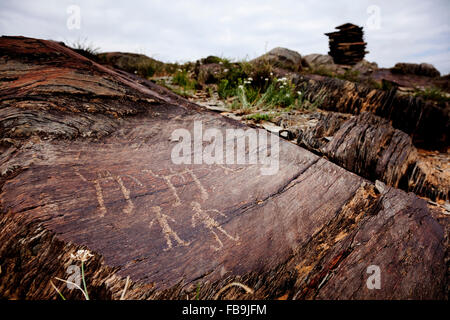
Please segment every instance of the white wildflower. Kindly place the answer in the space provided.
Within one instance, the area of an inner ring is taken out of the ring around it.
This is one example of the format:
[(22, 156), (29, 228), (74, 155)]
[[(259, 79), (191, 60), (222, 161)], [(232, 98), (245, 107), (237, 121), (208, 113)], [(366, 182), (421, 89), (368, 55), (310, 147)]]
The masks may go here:
[(72, 259), (83, 262), (87, 261), (89, 258), (93, 257), (89, 250), (79, 250), (75, 253), (77, 254), (70, 254), (71, 259)]
[(265, 77), (265, 81), (268, 81), (270, 79), (266, 78)]
[(253, 79), (254, 78), (250, 77), (249, 76), (248, 81), (252, 82), (250, 81), (253, 81)]
[(301, 91), (297, 91), (297, 93), (300, 97), (302, 94), (302, 92)]

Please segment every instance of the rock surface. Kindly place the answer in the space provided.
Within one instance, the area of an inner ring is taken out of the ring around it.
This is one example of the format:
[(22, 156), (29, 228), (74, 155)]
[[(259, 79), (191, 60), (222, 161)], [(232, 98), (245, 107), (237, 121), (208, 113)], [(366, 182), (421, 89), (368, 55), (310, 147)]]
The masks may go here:
[[(81, 248), (89, 248), (95, 255), (86, 263), (86, 282), (92, 299), (119, 299), (128, 275), (132, 280), (126, 299), (194, 299), (198, 283), (200, 298), (213, 298), (221, 288), (233, 281), (239, 281), (255, 289), (252, 295), (233, 287), (222, 294), (221, 298), (259, 299), (274, 298), (365, 299), (430, 299), (445, 298), (447, 285), (443, 229), (432, 216), (425, 201), (413, 195), (388, 187), (381, 188), (304, 149), (280, 140), (279, 171), (275, 176), (260, 175), (261, 165), (175, 164), (171, 161), (171, 151), (176, 143), (170, 136), (175, 129), (193, 130), (194, 121), (202, 121), (205, 128), (230, 129), (248, 129), (241, 124), (208, 111), (146, 80), (101, 66), (54, 42), (20, 37), (1, 37), (0, 42), (0, 116), (2, 151), (0, 162), (1, 173), (0, 214), (0, 297), (20, 299), (57, 299), (50, 282), (54, 277), (67, 278), (66, 268), (74, 262), (70, 254)], [(367, 267), (377, 264), (381, 271), (381, 289), (370, 290), (366, 285)], [(60, 285), (62, 292), (69, 299), (80, 298), (80, 293)]]
[[(348, 119), (346, 116), (338, 113), (331, 112), (324, 115), (320, 115), (318, 120), (299, 132), (297, 144), (326, 157), (335, 163), (372, 181), (380, 180), (391, 186), (400, 188), (434, 200), (439, 199), (445, 201), (450, 200), (450, 174), (448, 168), (442, 168), (430, 161), (429, 157), (420, 156), (411, 139), (408, 135), (401, 131), (393, 128), (387, 120), (366, 112)], [(448, 161), (442, 161), (441, 167), (448, 166)]]
[(318, 54), (311, 54), (303, 56), (303, 60), (306, 66), (310, 68), (318, 68), (323, 67), (332, 69), (335, 64), (334, 63), (333, 59), (330, 55)]
[(446, 149), (450, 144), (450, 106), (447, 102), (438, 104), (422, 100), (421, 98), (397, 94), (395, 89), (388, 91), (374, 89), (348, 81), (332, 78), (323, 78), (319, 80), (307, 75), (298, 75), (293, 80), (300, 91), (304, 92), (310, 101), (321, 101), (321, 108), (324, 110), (355, 114), (367, 111), (391, 121), (394, 128), (399, 129), (410, 135), (415, 145), (425, 149)]
[(254, 62), (265, 61), (275, 67), (281, 68), (296, 72), (302, 70), (302, 56), (297, 52), (286, 48), (276, 47), (265, 54), (251, 61)]
[(427, 63), (415, 64), (417, 63), (398, 63), (390, 70), (394, 73), (403, 74), (409, 74), (421, 76), (434, 77), (438, 77), (440, 76), (440, 72), (432, 65)]

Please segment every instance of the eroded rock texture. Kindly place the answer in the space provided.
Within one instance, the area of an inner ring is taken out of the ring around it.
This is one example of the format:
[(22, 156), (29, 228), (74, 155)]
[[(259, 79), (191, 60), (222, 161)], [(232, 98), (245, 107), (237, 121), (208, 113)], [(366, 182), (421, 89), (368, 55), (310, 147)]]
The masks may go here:
[(403, 189), (434, 200), (438, 199), (446, 201), (450, 199), (450, 176), (448, 170), (448, 160), (438, 161), (418, 150), (414, 146), (410, 137), (402, 131), (393, 128), (387, 120), (367, 112), (348, 118), (348, 115), (332, 112), (324, 114), (318, 114), (318, 120), (314, 122), (299, 132), (297, 140), (298, 144), (320, 155), (324, 155), (333, 162), (372, 181), (380, 180), (391, 186), (398, 187)]
[(396, 90), (386, 91), (374, 89), (348, 81), (332, 78), (325, 78), (318, 80), (306, 75), (298, 76), (293, 80), (310, 101), (321, 101), (321, 108), (325, 110), (354, 114), (358, 114), (367, 111), (391, 121), (394, 128), (401, 130), (411, 136), (415, 145), (427, 149), (446, 149), (450, 143), (449, 139), (450, 125), (450, 106), (446, 103), (438, 104), (415, 97), (396, 94)]
[[(171, 137), (172, 131), (183, 128), (193, 132), (194, 121), (202, 121), (205, 128), (215, 128), (223, 132), (230, 128), (248, 129), (239, 123), (203, 109), (146, 80), (101, 66), (54, 42), (18, 37), (2, 37), (0, 41), (0, 120), (2, 141), (0, 210), (0, 298), (51, 299), (58, 298), (49, 281), (56, 283), (68, 299), (81, 298), (80, 293), (56, 281), (54, 277), (67, 278), (66, 268), (75, 262), (70, 255), (80, 248), (87, 248), (95, 254), (86, 264), (86, 281), (92, 299), (120, 298), (127, 275), (132, 281), (126, 299), (193, 299), (200, 284), (200, 298), (213, 298), (222, 287), (233, 281), (241, 281), (255, 290), (253, 295), (234, 287), (222, 293), (221, 298), (310, 298), (331, 299), (407, 298), (424, 299), (445, 298), (447, 285), (443, 229), (432, 216), (423, 199), (389, 187), (380, 187), (304, 149), (285, 141), (280, 141), (279, 170), (274, 176), (261, 175), (261, 165), (173, 164), (170, 153), (176, 143)], [(381, 289), (367, 289), (367, 267), (377, 264), (381, 271)]]

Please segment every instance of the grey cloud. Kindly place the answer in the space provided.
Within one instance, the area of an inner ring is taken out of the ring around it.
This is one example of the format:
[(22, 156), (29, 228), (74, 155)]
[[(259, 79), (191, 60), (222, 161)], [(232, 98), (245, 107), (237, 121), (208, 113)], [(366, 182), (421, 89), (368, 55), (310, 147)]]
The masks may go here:
[[(428, 62), (433, 64), (443, 73), (450, 72), (450, 37), (449, 14), (450, 2), (446, 0), (426, 1), (413, 0), (387, 1), (350, 1), (345, 0), (329, 1), (264, 1), (259, 0), (203, 1), (198, 0), (186, 1), (113, 1), (99, 0), (27, 1), (0, 1), (0, 33), (7, 35), (20, 35), (72, 42), (85, 38), (103, 51), (127, 51), (143, 53), (165, 61), (184, 61), (197, 59), (212, 54), (233, 58), (252, 58), (275, 46), (284, 46), (304, 54), (315, 53), (326, 53), (328, 49), (328, 39), (323, 33), (333, 31), (334, 27), (342, 23), (351, 22), (365, 26), (369, 53), (365, 59), (377, 62), (380, 66), (389, 67), (400, 61), (411, 62)], [(65, 26), (68, 16), (66, 9), (71, 3), (81, 7), (81, 30), (70, 30)], [(366, 26), (369, 15), (366, 8), (376, 4), (381, 10), (381, 29), (372, 30)]]

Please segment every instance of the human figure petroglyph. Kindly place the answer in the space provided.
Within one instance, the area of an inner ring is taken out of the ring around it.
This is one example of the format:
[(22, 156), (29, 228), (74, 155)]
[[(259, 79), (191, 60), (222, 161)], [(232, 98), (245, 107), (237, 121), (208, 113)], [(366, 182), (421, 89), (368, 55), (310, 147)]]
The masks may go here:
[(123, 210), (123, 213), (128, 214), (129, 214), (133, 211), (134, 207), (134, 204), (130, 197), (130, 190), (126, 188), (121, 177), (119, 176), (113, 176), (114, 180), (117, 182), (124, 197), (126, 201), (127, 205)]
[(194, 213), (192, 217), (192, 226), (195, 227), (197, 222), (201, 223), (208, 229), (213, 233), (215, 239), (218, 243), (220, 247), (211, 246), (216, 252), (222, 248), (223, 248), (223, 244), (214, 229), (218, 230), (231, 240), (236, 241), (240, 240), (238, 236), (234, 237), (228, 234), (227, 231), (222, 228), (219, 223), (208, 215), (207, 211), (215, 212), (223, 216), (227, 216), (220, 211), (213, 209), (203, 210), (201, 206), (198, 202), (193, 201), (191, 204)]
[[(181, 179), (183, 184), (189, 180), (189, 183), (193, 183), (199, 190), (201, 202), (191, 201), (191, 208), (193, 212), (191, 219), (191, 227), (203, 226), (211, 232), (218, 245), (211, 245), (211, 248), (216, 251), (222, 249), (224, 245), (220, 238), (220, 234), (233, 241), (238, 241), (239, 237), (230, 235), (211, 215), (212, 212), (222, 216), (227, 216), (216, 209), (203, 209), (200, 203), (208, 199), (208, 193), (195, 172), (191, 169), (187, 168), (181, 171), (175, 172), (169, 168), (167, 173), (156, 173), (149, 169), (142, 170), (142, 172), (150, 173), (152, 176), (163, 180), (174, 197), (175, 201), (171, 207), (179, 207), (182, 203), (177, 188), (171, 180), (175, 177)], [(145, 187), (140, 180), (131, 175), (126, 174), (114, 175), (108, 170), (97, 172), (95, 179), (91, 180), (86, 179), (76, 168), (75, 173), (80, 177), (83, 182), (92, 184), (95, 190), (101, 218), (108, 214), (104, 198), (104, 186), (101, 185), (108, 181), (113, 181), (119, 188), (127, 205), (123, 209), (124, 214), (129, 214), (136, 209), (130, 194), (130, 189), (125, 185), (124, 180), (128, 179), (134, 182), (134, 184), (140, 187)], [(151, 220), (149, 224), (149, 229), (157, 225), (163, 234), (166, 244), (165, 252), (177, 246), (189, 246), (192, 242), (181, 239), (170, 225), (178, 222), (159, 206), (152, 206), (150, 210)], [(236, 171), (231, 168), (230, 171)]]
[(161, 212), (161, 208), (159, 206), (155, 206), (151, 208), (151, 209), (155, 216), (151, 221), (148, 228), (151, 228), (156, 220), (160, 227), (163, 233), (166, 240), (167, 246), (164, 250), (165, 251), (169, 250), (173, 247), (171, 237), (181, 246), (188, 246), (190, 243), (179, 238), (178, 234), (169, 226), (168, 219), (173, 222), (176, 222), (173, 218)]

